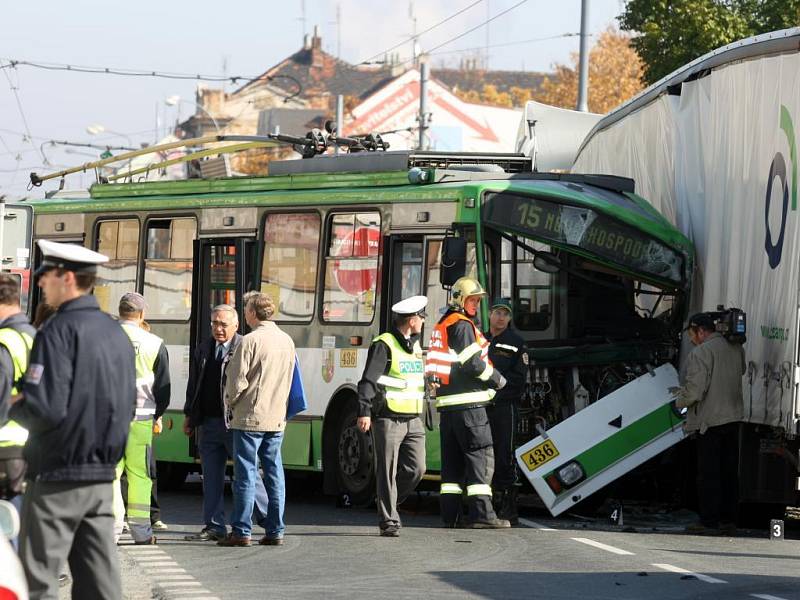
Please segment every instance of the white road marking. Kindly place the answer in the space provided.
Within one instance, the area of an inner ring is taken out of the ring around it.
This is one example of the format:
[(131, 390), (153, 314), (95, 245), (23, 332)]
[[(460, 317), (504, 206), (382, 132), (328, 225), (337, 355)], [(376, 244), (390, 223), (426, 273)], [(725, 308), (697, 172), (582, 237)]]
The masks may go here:
[(158, 563), (168, 561), (172, 559), (167, 554), (162, 556), (157, 556), (137, 557), (133, 557), (137, 563)]
[(651, 565), (660, 569), (671, 572), (688, 575), (692, 575), (698, 579), (707, 583), (722, 584), (727, 583), (727, 581), (691, 571), (673, 565), (661, 563)]
[(187, 574), (167, 574), (163, 575), (158, 575), (158, 582), (169, 581), (183, 581), (194, 580), (194, 576)]
[(752, 597), (757, 598), (761, 600), (787, 600), (784, 598), (767, 594), (751, 594)]
[(545, 526), (530, 520), (523, 518), (518, 518), (519, 522), (528, 527), (543, 531), (557, 531), (557, 529), (551, 528)]
[(153, 574), (179, 573), (186, 573), (186, 569), (182, 568), (162, 568), (159, 566), (152, 568), (148, 568), (148, 573)]
[(180, 587), (201, 586), (200, 582), (196, 581), (166, 581), (162, 582), (158, 581), (156, 585), (163, 587)]
[(620, 555), (635, 555), (635, 553), (599, 542), (588, 538), (570, 538), (573, 540), (609, 552)]

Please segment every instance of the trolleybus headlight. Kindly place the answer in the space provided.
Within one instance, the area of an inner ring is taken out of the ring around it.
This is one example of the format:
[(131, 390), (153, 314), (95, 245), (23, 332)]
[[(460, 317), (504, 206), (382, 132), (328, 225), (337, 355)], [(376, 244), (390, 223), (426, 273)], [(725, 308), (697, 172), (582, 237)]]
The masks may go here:
[(576, 461), (570, 461), (570, 462), (561, 467), (556, 471), (556, 475), (559, 481), (564, 487), (568, 488), (573, 486), (587, 477), (581, 465)]

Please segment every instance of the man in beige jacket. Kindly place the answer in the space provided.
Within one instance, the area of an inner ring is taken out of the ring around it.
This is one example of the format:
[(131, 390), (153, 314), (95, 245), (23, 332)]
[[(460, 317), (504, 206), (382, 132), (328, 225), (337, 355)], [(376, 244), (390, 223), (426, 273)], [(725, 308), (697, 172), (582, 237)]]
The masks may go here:
[(295, 362), (295, 347), (292, 339), (269, 320), (276, 308), (269, 295), (257, 292), (245, 294), (245, 319), (251, 330), (242, 340), (227, 367), (224, 400), (230, 419), (230, 428), (233, 432), (233, 455), (235, 480), (233, 486), (234, 503), (231, 517), (232, 533), (217, 543), (222, 546), (249, 546), (251, 542), (252, 518), (259, 457), (264, 473), (264, 483), (268, 497), (265, 534), (258, 544), (265, 545), (279, 545), (283, 544), (284, 524), (285, 482), (281, 454), (281, 445), (286, 422), (287, 404)]
[(742, 379), (746, 368), (744, 351), (741, 344), (732, 343), (716, 331), (714, 318), (707, 313), (699, 313), (690, 318), (687, 332), (694, 346), (687, 359), (685, 376), (681, 386), (673, 389), (677, 408), (687, 408), (685, 428), (687, 434), (697, 433), (698, 498), (700, 522), (687, 527), (687, 533), (731, 535), (735, 533), (736, 510), (738, 498), (738, 424), (743, 418)]

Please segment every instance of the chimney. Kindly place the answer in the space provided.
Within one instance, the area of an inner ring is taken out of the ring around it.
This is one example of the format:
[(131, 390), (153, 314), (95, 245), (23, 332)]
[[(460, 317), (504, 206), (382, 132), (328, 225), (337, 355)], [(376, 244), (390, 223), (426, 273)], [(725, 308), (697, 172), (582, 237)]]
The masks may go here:
[(311, 67), (314, 68), (322, 69), (324, 65), (323, 55), (321, 45), (321, 38), (319, 35), (319, 29), (318, 25), (314, 25), (313, 36), (311, 39)]
[(310, 38), (308, 34), (305, 34), (303, 38), (303, 49), (308, 50), (312, 49), (311, 48), (311, 43)]

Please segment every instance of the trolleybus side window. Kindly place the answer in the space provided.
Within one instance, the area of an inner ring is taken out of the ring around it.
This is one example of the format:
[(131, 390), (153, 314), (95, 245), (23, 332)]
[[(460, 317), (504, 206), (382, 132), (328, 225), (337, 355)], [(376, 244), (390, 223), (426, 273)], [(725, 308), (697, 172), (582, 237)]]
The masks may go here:
[(261, 273), (261, 291), (271, 294), (277, 309), (272, 319), (278, 322), (285, 321), (302, 321), (309, 322), (313, 317), (316, 294), (317, 271), (321, 217), (316, 211), (307, 213), (273, 213), (266, 216), (264, 239), (265, 243)]
[(325, 281), (323, 299), (322, 317), (325, 322), (355, 322), (368, 323), (372, 321), (375, 313), (376, 288), (378, 283), (378, 261), (381, 241), (380, 214), (376, 212), (368, 213), (342, 213), (334, 214), (329, 221), (328, 244), (325, 259)]
[(148, 305), (148, 318), (154, 320), (186, 321), (190, 314), (192, 283), (192, 243), (195, 237), (196, 225), (194, 218), (174, 218), (172, 219), (154, 219), (147, 222), (146, 253), (144, 275), (144, 295)]
[(136, 290), (137, 282), (137, 270), (139, 247), (139, 222), (135, 219), (124, 219), (98, 222), (96, 234), (96, 250), (109, 257), (109, 262), (98, 266), (94, 294), (101, 309), (109, 313), (116, 313), (118, 299), (125, 293)]
[[(521, 330), (544, 330), (549, 327), (552, 319), (552, 275), (538, 270), (534, 266), (534, 253), (504, 238), (501, 243), (501, 273), (500, 284), (501, 296), (511, 298), (514, 308), (514, 325)], [(530, 240), (525, 240), (526, 245), (536, 250), (551, 251), (550, 246)]]

